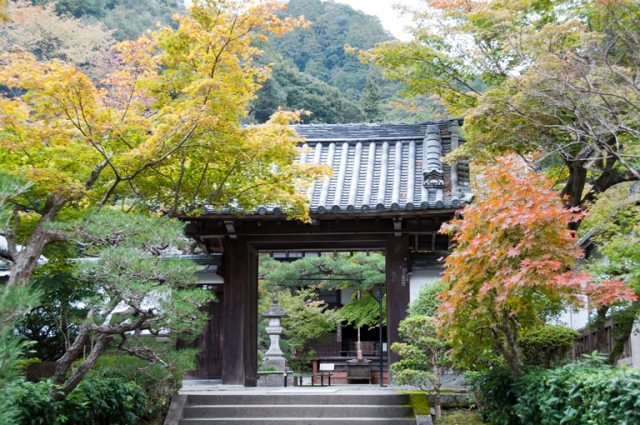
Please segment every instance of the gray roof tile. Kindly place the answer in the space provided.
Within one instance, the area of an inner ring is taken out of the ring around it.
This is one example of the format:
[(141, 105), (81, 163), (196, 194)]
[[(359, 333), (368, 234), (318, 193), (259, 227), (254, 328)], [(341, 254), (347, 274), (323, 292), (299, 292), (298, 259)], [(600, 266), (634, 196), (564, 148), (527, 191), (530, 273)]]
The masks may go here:
[(442, 157), (450, 152), (452, 147), (462, 143), (459, 133), (459, 119), (428, 123), (404, 124), (339, 124), (295, 125), (298, 134), (304, 138), (308, 153), (300, 158), (301, 162), (312, 163), (319, 155), (320, 163), (330, 164), (334, 174), (315, 183), (309, 190), (311, 212), (343, 212), (427, 209), (456, 207), (470, 200), (468, 164), (461, 163), (452, 168), (441, 161)]
[[(295, 125), (296, 132), (304, 139), (303, 152), (298, 160), (303, 163), (329, 164), (333, 170), (333, 175), (314, 182), (306, 191), (310, 199), (310, 210), (316, 213), (343, 213), (454, 208), (471, 201), (468, 163), (462, 161), (453, 167), (442, 162), (442, 157), (464, 142), (459, 133), (460, 118), (442, 121), (410, 124), (325, 124)], [(262, 207), (255, 212), (259, 214), (272, 214), (281, 213), (280, 208)]]

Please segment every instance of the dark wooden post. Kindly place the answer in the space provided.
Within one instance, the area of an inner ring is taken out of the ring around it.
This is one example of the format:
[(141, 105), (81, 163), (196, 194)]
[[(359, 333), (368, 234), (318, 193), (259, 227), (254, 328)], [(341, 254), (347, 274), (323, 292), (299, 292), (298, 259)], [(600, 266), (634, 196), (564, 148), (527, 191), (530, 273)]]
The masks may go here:
[(235, 239), (229, 239), (224, 240), (224, 310), (222, 356), (222, 383), (227, 385), (257, 386), (257, 305), (258, 299), (257, 282), (258, 260), (257, 251), (241, 238)]
[(209, 319), (200, 338), (199, 343), (200, 352), (198, 362), (198, 370), (196, 376), (201, 379), (221, 379), (222, 358), (221, 347), (223, 323), (224, 314), (222, 310), (223, 302), (223, 292), (217, 292), (215, 301), (208, 303), (203, 309), (209, 314)]
[(409, 277), (407, 273), (407, 262), (409, 255), (409, 239), (408, 235), (390, 237), (387, 243), (386, 256), (387, 311), (387, 328), (388, 356), (391, 364), (399, 359), (399, 356), (390, 350), (391, 344), (401, 341), (398, 330), (399, 322), (405, 318), (410, 299)]

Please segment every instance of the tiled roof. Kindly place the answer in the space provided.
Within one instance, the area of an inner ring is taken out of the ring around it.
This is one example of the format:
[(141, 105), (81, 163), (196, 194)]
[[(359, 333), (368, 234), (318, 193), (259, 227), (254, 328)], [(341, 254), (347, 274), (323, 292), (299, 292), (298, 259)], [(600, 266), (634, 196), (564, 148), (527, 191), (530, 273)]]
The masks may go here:
[[(312, 213), (344, 213), (455, 208), (471, 200), (468, 162), (461, 162), (452, 167), (442, 162), (442, 158), (463, 142), (459, 132), (460, 118), (442, 121), (410, 124), (315, 124), (294, 126), (299, 135), (304, 138), (303, 151), (298, 161), (305, 163), (328, 164), (333, 170), (332, 176), (315, 182), (307, 189)], [(260, 207), (256, 212), (261, 215), (282, 213), (278, 207)]]
[(313, 183), (307, 192), (311, 200), (311, 212), (346, 212), (454, 208), (471, 200), (468, 163), (462, 162), (453, 167), (442, 162), (442, 157), (463, 142), (459, 134), (460, 120), (455, 119), (438, 122), (409, 124), (339, 124), (299, 125), (295, 127), (299, 135), (305, 138), (305, 148), (299, 160), (304, 163), (314, 163), (329, 164), (333, 170), (333, 176)]

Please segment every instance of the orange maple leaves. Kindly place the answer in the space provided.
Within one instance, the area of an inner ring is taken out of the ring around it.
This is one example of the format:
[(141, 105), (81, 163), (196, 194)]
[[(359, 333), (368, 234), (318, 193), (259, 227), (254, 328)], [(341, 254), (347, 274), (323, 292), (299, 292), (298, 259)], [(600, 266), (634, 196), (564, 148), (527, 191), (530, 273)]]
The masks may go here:
[(593, 304), (610, 304), (620, 301), (635, 301), (635, 294), (621, 281), (598, 281), (587, 273), (575, 271), (578, 260), (583, 257), (583, 250), (578, 246), (575, 232), (570, 229), (570, 224), (584, 217), (582, 210), (566, 209), (548, 177), (534, 171), (525, 160), (515, 155), (498, 159), (495, 165), (481, 167), (477, 175), (477, 201), (463, 209), (460, 217), (442, 226), (441, 232), (450, 234), (456, 248), (445, 261), (444, 281), (450, 288), (443, 293), (439, 314), (440, 322), (445, 333), (454, 344), (466, 345), (469, 339), (478, 338), (479, 345), (485, 344), (478, 335), (479, 328), (492, 330), (488, 339), (513, 339), (509, 334), (517, 335), (517, 329), (541, 323), (544, 311), (564, 309), (569, 305), (579, 305), (582, 294), (590, 296)]

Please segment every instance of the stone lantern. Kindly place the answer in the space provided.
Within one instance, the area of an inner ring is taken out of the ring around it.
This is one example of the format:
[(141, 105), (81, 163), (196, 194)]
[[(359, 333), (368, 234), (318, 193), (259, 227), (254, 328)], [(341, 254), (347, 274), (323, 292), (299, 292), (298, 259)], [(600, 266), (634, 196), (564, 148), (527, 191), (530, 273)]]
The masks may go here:
[(263, 365), (271, 365), (276, 366), (279, 371), (286, 371), (286, 361), (280, 346), (280, 337), (284, 331), (281, 325), (280, 319), (287, 316), (287, 315), (283, 308), (279, 305), (279, 301), (277, 296), (275, 296), (271, 307), (261, 316), (269, 319), (269, 322), (266, 331), (270, 339), (270, 346), (265, 355)]

